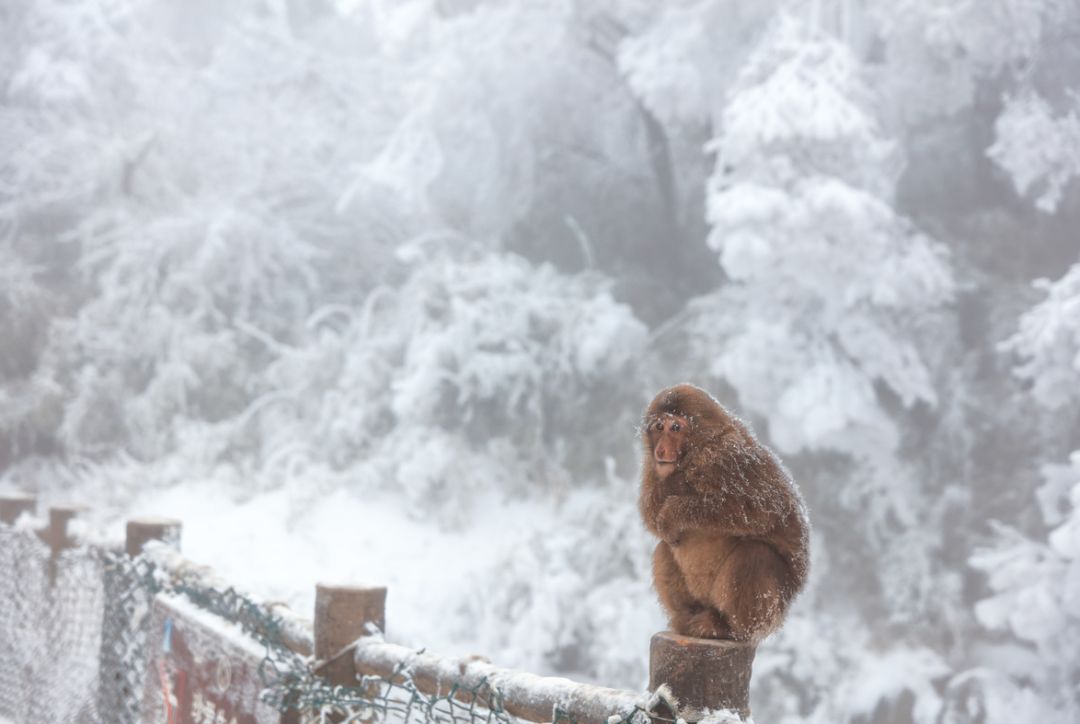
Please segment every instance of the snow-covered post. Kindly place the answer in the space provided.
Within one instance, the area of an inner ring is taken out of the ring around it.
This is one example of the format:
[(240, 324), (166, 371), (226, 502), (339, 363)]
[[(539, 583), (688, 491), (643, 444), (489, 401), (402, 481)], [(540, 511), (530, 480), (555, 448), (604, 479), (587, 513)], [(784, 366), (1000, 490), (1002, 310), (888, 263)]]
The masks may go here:
[(50, 506), (49, 513), (49, 526), (38, 533), (50, 547), (51, 553), (48, 563), (48, 576), (51, 583), (55, 584), (58, 573), (58, 560), (64, 549), (73, 546), (73, 541), (68, 529), (70, 521), (89, 508), (79, 505)]
[(50, 506), (49, 513), (49, 524), (46, 534), (46, 539), (51, 549), (54, 559), (64, 549), (72, 546), (73, 542), (68, 530), (68, 523), (81, 513), (88, 511), (87, 507), (79, 505)]
[(371, 632), (368, 626), (374, 626), (380, 631), (385, 631), (385, 603), (387, 591), (385, 587), (336, 586), (317, 583), (314, 625), (315, 659), (323, 663), (317, 668), (320, 674), (336, 685), (352, 685), (356, 683), (356, 674), (351, 651), (343, 656), (338, 656), (356, 640)]
[(12, 494), (0, 497), (0, 522), (10, 525), (13, 525), (23, 512), (33, 512), (36, 507), (36, 500), (33, 496)]
[(130, 520), (126, 523), (126, 538), (125, 549), (128, 556), (135, 557), (140, 554), (144, 545), (151, 540), (161, 541), (175, 550), (180, 550), (182, 524), (180, 520), (165, 518), (139, 518)]
[(669, 688), (677, 703), (679, 716), (690, 721), (702, 718), (704, 711), (731, 710), (746, 719), (750, 715), (749, 692), (752, 665), (756, 647), (751, 643), (688, 637), (665, 631), (653, 635), (650, 651), (650, 677), (649, 688), (654, 691), (664, 684)]

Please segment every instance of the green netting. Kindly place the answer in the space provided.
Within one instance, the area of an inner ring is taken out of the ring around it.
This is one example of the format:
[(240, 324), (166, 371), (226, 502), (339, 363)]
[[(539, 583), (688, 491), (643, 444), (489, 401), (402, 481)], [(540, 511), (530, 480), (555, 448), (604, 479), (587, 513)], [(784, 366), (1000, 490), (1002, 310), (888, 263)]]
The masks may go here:
[[(237, 625), (264, 649), (264, 656), (258, 668), (262, 701), (281, 713), (283, 722), (513, 722), (499, 689), (485, 680), (473, 686), (445, 682), (438, 695), (422, 692), (403, 664), (389, 678), (363, 676), (352, 686), (334, 686), (313, 672), (310, 659), (291, 650), (285, 643), (282, 621), (262, 606), (231, 588), (215, 588), (196, 574), (171, 574), (142, 556), (132, 558), (120, 552), (88, 547), (67, 550), (55, 558), (34, 532), (0, 524), (0, 717), (19, 722), (140, 722), (148, 674), (151, 607), (157, 593), (179, 594), (201, 609)], [(609, 724), (632, 724), (664, 718), (656, 712), (665, 704), (654, 697), (655, 707), (634, 707), (631, 711), (613, 712)], [(552, 721), (574, 722), (572, 714), (557, 708), (551, 712)]]
[(152, 599), (161, 587), (154, 579), (155, 567), (142, 557), (132, 559), (121, 553), (103, 552), (101, 556), (104, 562), (103, 568), (106, 605), (104, 611), (100, 655), (100, 679), (98, 691), (98, 710), (107, 713), (107, 720), (121, 724), (135, 724), (140, 721), (143, 690), (146, 682), (148, 655), (147, 647)]

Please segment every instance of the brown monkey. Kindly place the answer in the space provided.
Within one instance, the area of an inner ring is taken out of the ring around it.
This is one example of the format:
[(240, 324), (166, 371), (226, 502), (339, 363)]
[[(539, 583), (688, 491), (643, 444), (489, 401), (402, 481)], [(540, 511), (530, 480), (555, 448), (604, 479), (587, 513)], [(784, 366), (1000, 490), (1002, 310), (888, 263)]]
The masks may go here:
[(642, 422), (643, 457), (640, 508), (646, 527), (660, 538), (653, 557), (654, 583), (673, 630), (683, 635), (756, 642), (778, 629), (794, 596), (804, 587), (808, 571), (808, 524), (805, 507), (794, 483), (774, 454), (758, 442), (744, 424), (729, 413), (705, 391), (690, 385), (679, 385), (661, 391), (649, 405)]

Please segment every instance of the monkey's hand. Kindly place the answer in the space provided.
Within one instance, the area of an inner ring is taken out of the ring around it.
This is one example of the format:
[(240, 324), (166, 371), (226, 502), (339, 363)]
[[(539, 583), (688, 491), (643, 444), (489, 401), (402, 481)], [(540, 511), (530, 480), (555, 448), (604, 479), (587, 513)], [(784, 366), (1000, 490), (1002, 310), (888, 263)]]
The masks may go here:
[(659, 497), (661, 501), (669, 497), (677, 495), (685, 495), (691, 492), (688, 486), (685, 475), (682, 471), (675, 471), (660, 481), (657, 487)]
[(662, 540), (672, 546), (677, 546), (686, 532), (691, 528), (694, 515), (692, 507), (692, 498), (682, 495), (668, 495), (664, 501), (656, 518), (656, 530)]
[(677, 545), (687, 532), (698, 529), (715, 529), (729, 535), (740, 536), (754, 536), (767, 534), (767, 520), (761, 520), (748, 509), (749, 501), (721, 495), (670, 495), (664, 500), (656, 517), (656, 533), (671, 546)]

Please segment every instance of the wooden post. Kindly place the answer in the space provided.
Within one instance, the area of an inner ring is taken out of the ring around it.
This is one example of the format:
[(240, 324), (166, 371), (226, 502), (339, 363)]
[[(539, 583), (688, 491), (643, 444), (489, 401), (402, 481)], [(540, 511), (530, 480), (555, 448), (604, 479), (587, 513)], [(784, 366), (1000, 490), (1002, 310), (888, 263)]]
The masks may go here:
[(745, 718), (750, 716), (749, 689), (752, 665), (756, 647), (751, 643), (688, 637), (665, 631), (654, 635), (651, 642), (650, 659), (650, 691), (667, 684), (678, 703), (678, 715), (690, 722), (702, 719), (705, 710), (714, 711), (727, 708)]
[(0, 522), (10, 525), (14, 524), (23, 512), (33, 512), (36, 507), (36, 498), (32, 496), (16, 494), (14, 495), (6, 495), (0, 498)]
[(340, 656), (341, 651), (367, 633), (368, 624), (373, 624), (381, 631), (385, 631), (385, 603), (387, 591), (386, 587), (358, 587), (317, 584), (314, 625), (315, 659), (323, 662), (316, 670), (334, 685), (355, 685), (356, 674), (351, 650)]
[(49, 523), (47, 528), (39, 533), (50, 548), (51, 554), (47, 563), (47, 572), (50, 584), (55, 584), (59, 573), (59, 558), (63, 550), (72, 546), (73, 542), (69, 529), (69, 523), (80, 514), (89, 509), (84, 506), (76, 505), (50, 506), (49, 513)]
[(89, 508), (79, 505), (66, 505), (62, 506), (54, 506), (49, 509), (49, 525), (47, 533), (47, 540), (55, 558), (63, 549), (73, 546), (73, 542), (69, 530), (69, 523), (81, 513), (86, 512)]
[(182, 530), (182, 524), (180, 520), (164, 518), (140, 518), (129, 520), (126, 525), (126, 542), (125, 549), (128, 556), (135, 557), (141, 553), (144, 545), (151, 540), (161, 541), (175, 550), (179, 550)]

